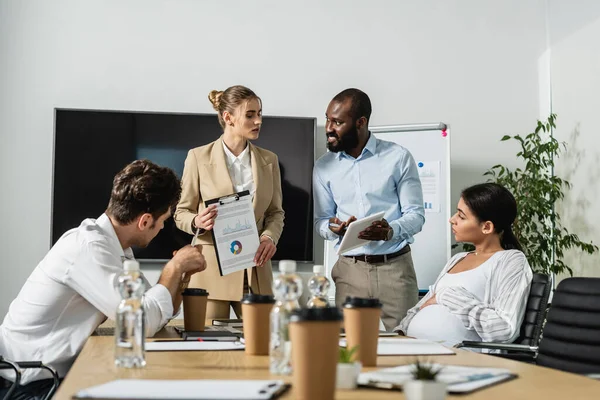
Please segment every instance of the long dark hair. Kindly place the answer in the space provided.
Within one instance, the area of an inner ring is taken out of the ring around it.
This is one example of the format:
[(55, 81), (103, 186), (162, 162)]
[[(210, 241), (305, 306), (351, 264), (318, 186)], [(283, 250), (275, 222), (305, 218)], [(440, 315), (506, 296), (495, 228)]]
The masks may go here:
[(512, 225), (517, 215), (517, 204), (515, 199), (510, 191), (501, 185), (494, 183), (482, 183), (464, 189), (461, 196), (471, 211), (481, 222), (490, 221), (494, 224), (495, 232), (499, 234), (502, 247), (506, 250), (512, 249), (523, 250), (512, 230)]

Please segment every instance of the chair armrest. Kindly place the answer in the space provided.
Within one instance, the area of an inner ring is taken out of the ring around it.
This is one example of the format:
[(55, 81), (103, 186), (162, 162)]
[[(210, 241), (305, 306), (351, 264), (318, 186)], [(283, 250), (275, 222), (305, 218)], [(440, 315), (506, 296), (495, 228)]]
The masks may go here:
[(38, 361), (18, 361), (20, 362), (16, 362), (16, 363), (19, 367), (24, 369), (33, 368), (42, 368), (44, 367), (42, 363)]
[(15, 379), (11, 386), (5, 394), (3, 399), (11, 399), (12, 395), (15, 390), (20, 384), (21, 376), (21, 372), (19, 366), (15, 363), (11, 361), (7, 360), (0, 356), (0, 369), (10, 369), (14, 370), (15, 374)]
[(468, 347), (469, 348), (478, 348), (494, 350), (502, 350), (523, 352), (537, 354), (538, 346), (532, 346), (516, 344), (504, 343), (478, 342), (474, 341), (463, 341), (463, 342), (454, 346), (456, 348)]

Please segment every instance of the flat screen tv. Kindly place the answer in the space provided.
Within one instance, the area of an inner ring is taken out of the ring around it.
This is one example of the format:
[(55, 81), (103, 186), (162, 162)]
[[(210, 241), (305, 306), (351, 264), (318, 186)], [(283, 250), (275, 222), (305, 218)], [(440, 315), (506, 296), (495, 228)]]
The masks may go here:
[[(96, 218), (104, 212), (108, 204), (114, 175), (132, 160), (144, 158), (172, 169), (181, 177), (188, 150), (215, 141), (222, 133), (216, 114), (195, 114), (55, 109), (55, 131), (52, 218), (52, 245), (67, 231), (77, 226), (86, 218)], [(279, 159), (282, 182), (283, 206), (285, 213), (285, 225), (274, 260), (289, 259), (305, 262), (313, 262), (312, 193), (312, 170), (314, 162), (314, 140), (317, 118), (264, 116), (259, 139), (252, 143), (277, 153)], [(171, 217), (163, 229), (148, 247), (133, 249), (137, 259), (163, 261), (171, 258), (173, 250), (191, 242), (191, 236), (176, 228)]]

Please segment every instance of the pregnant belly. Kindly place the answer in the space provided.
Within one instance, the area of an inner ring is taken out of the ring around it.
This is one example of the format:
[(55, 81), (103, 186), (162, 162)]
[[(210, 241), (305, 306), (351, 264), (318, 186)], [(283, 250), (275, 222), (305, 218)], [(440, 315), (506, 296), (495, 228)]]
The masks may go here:
[(481, 337), (473, 330), (469, 330), (465, 327), (460, 319), (441, 305), (436, 304), (427, 307), (418, 312), (412, 320), (408, 328), (407, 335), (417, 338), (441, 342), (448, 346), (452, 346), (465, 340), (470, 340), (479, 341)]

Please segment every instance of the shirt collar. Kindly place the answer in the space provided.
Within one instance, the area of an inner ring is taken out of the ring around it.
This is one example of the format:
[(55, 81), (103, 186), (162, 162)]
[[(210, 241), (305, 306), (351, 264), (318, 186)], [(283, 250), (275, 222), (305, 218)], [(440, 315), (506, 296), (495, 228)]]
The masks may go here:
[(107, 237), (109, 237), (113, 243), (117, 252), (123, 262), (126, 259), (134, 259), (134, 255), (131, 248), (123, 249), (109, 217), (104, 213), (96, 220), (96, 224), (103, 230)]
[[(375, 155), (376, 147), (376, 143), (377, 145), (376, 139), (373, 134), (369, 131), (369, 138), (362, 151), (360, 156), (357, 158), (361, 158), (365, 151), (369, 151), (372, 155)], [(344, 151), (341, 151), (336, 154), (339, 160), (342, 156), (353, 158), (349, 155)]]
[(250, 158), (249, 145), (247, 144), (245, 148), (240, 155), (236, 157), (228, 148), (223, 141), (223, 146), (226, 157), (226, 161), (228, 166), (232, 165), (239, 160), (243, 166), (248, 167), (250, 166)]

